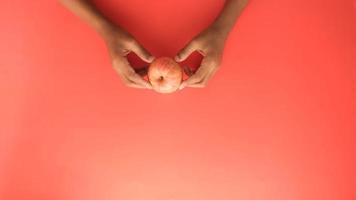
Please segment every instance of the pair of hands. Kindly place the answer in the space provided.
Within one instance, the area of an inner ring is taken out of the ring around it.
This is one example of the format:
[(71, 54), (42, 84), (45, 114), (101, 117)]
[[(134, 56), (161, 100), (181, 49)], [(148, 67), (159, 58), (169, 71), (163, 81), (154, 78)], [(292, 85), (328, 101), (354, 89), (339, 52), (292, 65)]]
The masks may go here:
[[(204, 57), (200, 67), (194, 73), (187, 68), (184, 69), (189, 78), (181, 83), (180, 89), (187, 87), (191, 87), (200, 88), (205, 87), (208, 82), (216, 72), (221, 62), (226, 36), (226, 35), (219, 31), (219, 28), (212, 25), (196, 36), (176, 55), (175, 59), (177, 62), (181, 62), (188, 58), (190, 54), (191, 54), (195, 51), (199, 52)], [(108, 47), (112, 62), (113, 67), (120, 77), (125, 85), (133, 88), (152, 89), (151, 83), (143, 79), (143, 77), (147, 71), (135, 71), (131, 66), (127, 59), (127, 55), (131, 52), (135, 53), (139, 57), (145, 62), (150, 63), (155, 59), (133, 36), (124, 30), (114, 25), (107, 26), (102, 35)]]

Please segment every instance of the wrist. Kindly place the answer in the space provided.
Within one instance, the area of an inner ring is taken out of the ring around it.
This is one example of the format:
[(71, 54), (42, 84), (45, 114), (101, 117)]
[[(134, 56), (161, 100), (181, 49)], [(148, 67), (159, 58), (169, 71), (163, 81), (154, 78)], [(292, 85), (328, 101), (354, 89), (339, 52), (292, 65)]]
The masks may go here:
[(111, 22), (103, 18), (104, 19), (99, 19), (94, 23), (94, 27), (97, 32), (104, 37), (108, 36), (110, 32), (112, 32), (114, 26), (113, 25)]
[(209, 28), (213, 31), (220, 37), (223, 38), (227, 38), (228, 35), (231, 29), (230, 27), (222, 23), (218, 22), (214, 22)]

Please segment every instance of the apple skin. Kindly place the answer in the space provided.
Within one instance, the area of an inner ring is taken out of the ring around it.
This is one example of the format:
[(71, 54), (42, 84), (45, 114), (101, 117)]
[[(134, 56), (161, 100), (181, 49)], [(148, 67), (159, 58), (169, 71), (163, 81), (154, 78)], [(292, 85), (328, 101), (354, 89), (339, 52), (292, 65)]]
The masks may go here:
[(156, 92), (163, 93), (172, 93), (178, 90), (183, 78), (183, 71), (180, 65), (172, 59), (168, 57), (162, 57), (154, 60), (150, 65), (148, 71), (148, 78), (153, 88)]

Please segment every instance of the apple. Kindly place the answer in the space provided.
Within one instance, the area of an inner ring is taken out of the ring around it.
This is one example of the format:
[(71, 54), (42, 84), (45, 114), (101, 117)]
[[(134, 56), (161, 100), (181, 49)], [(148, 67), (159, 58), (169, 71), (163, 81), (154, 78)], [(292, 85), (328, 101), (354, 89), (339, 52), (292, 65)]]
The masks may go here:
[(182, 81), (183, 77), (183, 71), (180, 65), (172, 59), (168, 57), (162, 57), (154, 60), (150, 65), (148, 71), (148, 78), (154, 90), (160, 93), (171, 93), (177, 91)]

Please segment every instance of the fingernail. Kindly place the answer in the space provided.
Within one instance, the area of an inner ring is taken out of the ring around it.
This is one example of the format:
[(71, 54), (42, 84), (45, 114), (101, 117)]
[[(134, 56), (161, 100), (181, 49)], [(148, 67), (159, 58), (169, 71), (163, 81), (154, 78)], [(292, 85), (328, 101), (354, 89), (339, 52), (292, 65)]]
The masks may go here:
[(179, 56), (175, 56), (175, 61), (179, 62), (180, 60)]

